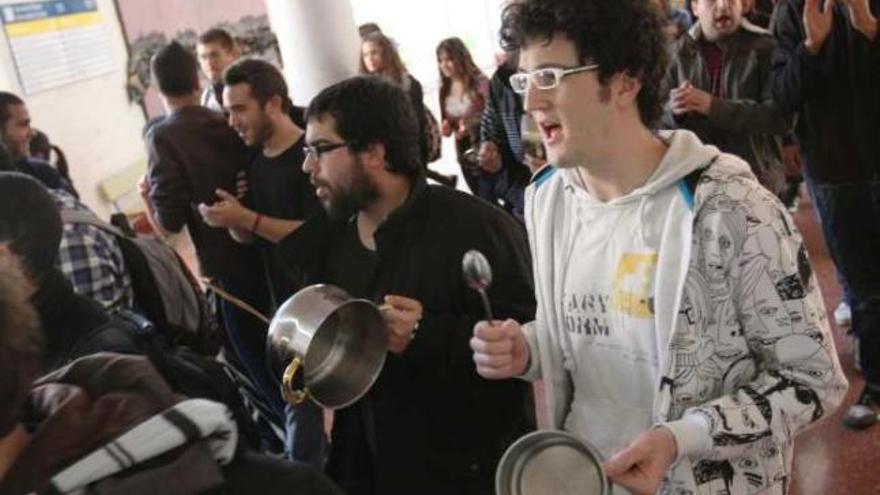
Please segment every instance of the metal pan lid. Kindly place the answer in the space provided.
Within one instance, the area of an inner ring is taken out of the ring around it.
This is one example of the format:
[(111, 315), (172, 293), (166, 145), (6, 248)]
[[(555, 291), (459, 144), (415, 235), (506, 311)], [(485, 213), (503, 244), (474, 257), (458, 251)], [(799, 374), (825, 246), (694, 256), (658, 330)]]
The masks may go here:
[(509, 447), (503, 456), (496, 471), (496, 495), (610, 495), (611, 485), (606, 476), (602, 464), (602, 458), (597, 449), (565, 431), (534, 431), (522, 437)]

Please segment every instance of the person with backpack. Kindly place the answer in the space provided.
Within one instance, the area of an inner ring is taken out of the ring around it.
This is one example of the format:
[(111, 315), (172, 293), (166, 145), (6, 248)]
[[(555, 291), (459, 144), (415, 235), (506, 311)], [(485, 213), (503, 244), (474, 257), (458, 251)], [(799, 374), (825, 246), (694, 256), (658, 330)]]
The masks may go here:
[[(61, 271), (70, 282), (75, 292), (98, 302), (107, 310), (112, 312), (118, 309), (134, 309), (134, 296), (131, 277), (118, 241), (112, 233), (94, 225), (64, 219), (63, 233), (59, 250), (58, 265)], [(96, 216), (84, 203), (62, 190), (49, 190), (57, 206), (60, 211), (77, 212), (91, 216)]]
[(84, 492), (117, 495), (136, 493), (219, 494), (269, 494), (340, 495), (339, 490), (321, 473), (308, 467), (295, 465), (249, 451), (231, 410), (224, 403), (182, 397), (145, 357), (106, 353), (85, 356), (41, 377), (45, 341), (37, 314), (28, 303), (29, 284), (6, 245), (0, 248), (0, 376), (0, 396), (4, 399), (0, 412), (0, 493), (11, 495)]
[(100, 351), (141, 354), (142, 350), (133, 332), (115, 331), (111, 326), (111, 319), (99, 303), (75, 293), (70, 283), (56, 266), (63, 228), (61, 216), (49, 191), (33, 178), (17, 172), (1, 172), (0, 177), (0, 254), (21, 267), (25, 291), (38, 315), (44, 330), (46, 349), (44, 363), (48, 369), (54, 369), (78, 357)]
[(509, 5), (503, 13), (501, 35), (504, 48), (521, 49), (520, 72), (510, 78), (513, 88), (524, 95), (524, 108), (540, 127), (551, 167), (538, 174), (527, 190), (525, 217), (531, 243), (538, 310), (534, 322), (484, 321), (475, 325), (471, 345), (478, 374), (489, 379), (543, 379), (550, 427), (565, 430), (596, 447), (605, 459), (604, 471), (618, 487), (635, 493), (784, 494), (789, 488), (796, 435), (840, 405), (847, 389), (815, 277), (796, 226), (782, 204), (758, 183), (747, 162), (702, 143), (691, 131), (655, 131), (662, 109), (662, 79), (667, 65), (662, 20), (649, 2), (588, 0), (527, 0)]
[(444, 175), (430, 169), (427, 164), (439, 159), (441, 151), (441, 128), (437, 120), (423, 102), (423, 92), (421, 83), (408, 72), (392, 39), (377, 28), (375, 31), (370, 31), (363, 35), (361, 41), (361, 54), (359, 58), (359, 74), (372, 74), (390, 81), (402, 87), (407, 93), (416, 112), (420, 147), (420, 157), (428, 178), (447, 186), (455, 188), (457, 184), (457, 175)]
[[(260, 451), (280, 451), (283, 446), (283, 428), (280, 434), (268, 406), (254, 400), (258, 393), (248, 377), (236, 373), (235, 369), (215, 359), (210, 352), (199, 348), (200, 336), (180, 336), (181, 329), (169, 329), (166, 320), (151, 321), (140, 313), (124, 309), (109, 313), (97, 302), (75, 292), (71, 284), (56, 266), (62, 236), (64, 211), (59, 211), (49, 191), (34, 179), (20, 173), (1, 172), (0, 180), (0, 262), (22, 267), (21, 285), (40, 319), (46, 344), (42, 362), (44, 372), (56, 369), (84, 356), (100, 352), (108, 352), (147, 356), (177, 393), (190, 397), (199, 397), (222, 402), (233, 411), (247, 444)], [(134, 241), (117, 236), (123, 246)], [(75, 224), (87, 221), (67, 216)], [(192, 344), (192, 348), (181, 346), (183, 342)]]

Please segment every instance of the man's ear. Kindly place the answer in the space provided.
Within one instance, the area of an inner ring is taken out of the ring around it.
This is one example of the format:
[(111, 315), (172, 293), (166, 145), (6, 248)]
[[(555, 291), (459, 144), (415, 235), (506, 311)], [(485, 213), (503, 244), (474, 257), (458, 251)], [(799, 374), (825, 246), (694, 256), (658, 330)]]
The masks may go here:
[(384, 143), (378, 142), (369, 145), (365, 150), (361, 152), (364, 165), (368, 168), (374, 170), (385, 169), (387, 161), (386, 150)]
[(279, 95), (274, 95), (267, 99), (263, 109), (265, 113), (270, 116), (283, 113), (283, 98)]
[(614, 75), (611, 84), (612, 95), (619, 106), (630, 106), (634, 104), (642, 87), (640, 79), (630, 74), (624, 73)]

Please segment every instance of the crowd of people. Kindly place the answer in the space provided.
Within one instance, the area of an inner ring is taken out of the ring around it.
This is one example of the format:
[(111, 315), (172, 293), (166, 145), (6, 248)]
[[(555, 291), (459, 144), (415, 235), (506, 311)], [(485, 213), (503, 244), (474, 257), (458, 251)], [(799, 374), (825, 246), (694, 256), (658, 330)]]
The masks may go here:
[[(854, 430), (877, 423), (880, 404), (880, 277), (870, 260), (880, 233), (877, 175), (880, 164), (880, 0), (694, 0), (679, 8), (661, 0), (514, 0), (504, 7), (499, 36), (505, 55), (490, 78), (478, 67), (461, 38), (449, 37), (436, 46), (439, 116), (427, 109), (422, 84), (407, 71), (393, 38), (374, 24), (361, 25), (360, 75), (332, 84), (302, 108), (293, 105), (282, 71), (267, 61), (240, 57), (234, 37), (219, 28), (201, 34), (195, 53), (173, 40), (154, 54), (150, 71), (167, 113), (143, 128), (148, 170), (138, 187), (157, 235), (188, 231), (198, 258), (198, 276), (221, 297), (211, 298), (216, 344), (192, 347), (155, 323), (143, 305), (128, 243), (78, 198), (64, 153), (33, 129), (25, 100), (0, 91), (0, 375), (0, 493), (145, 492), (183, 493), (494, 494), (495, 469), (507, 446), (536, 427), (536, 409), (544, 409), (548, 427), (568, 431), (600, 451), (615, 494), (786, 494), (791, 483), (795, 436), (839, 406), (848, 388), (805, 244), (789, 213), (805, 180), (846, 295), (866, 385), (843, 419)], [(328, 437), (324, 412), (316, 402), (286, 403), (266, 345), (267, 317), (302, 287), (330, 283), (381, 308), (388, 353), (378, 379), (362, 399), (334, 412)], [(490, 311), (461, 275), (462, 256), (475, 248), (494, 266)], [(445, 137), (453, 140), (466, 191), (456, 190), (456, 178), (431, 171)], [(543, 381), (543, 403), (536, 404), (531, 382)]]

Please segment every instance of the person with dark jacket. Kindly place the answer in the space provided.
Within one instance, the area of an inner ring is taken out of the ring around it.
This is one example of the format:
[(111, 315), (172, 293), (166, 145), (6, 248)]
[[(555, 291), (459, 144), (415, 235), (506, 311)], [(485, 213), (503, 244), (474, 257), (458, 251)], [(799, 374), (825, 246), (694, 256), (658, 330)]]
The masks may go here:
[[(216, 191), (235, 191), (238, 173), (245, 169), (251, 155), (246, 146), (225, 121), (223, 115), (199, 104), (198, 64), (194, 55), (177, 42), (172, 42), (157, 52), (151, 63), (152, 72), (170, 115), (155, 123), (145, 134), (149, 163), (148, 177), (142, 193), (154, 220), (161, 231), (178, 232), (186, 226), (194, 244), (202, 275), (211, 279), (228, 293), (247, 302), (263, 314), (269, 313), (269, 284), (263, 273), (259, 254), (254, 248), (234, 241), (224, 228), (216, 228), (205, 222), (199, 212), (198, 205), (223, 203), (224, 198), (218, 196)], [(258, 319), (224, 300), (219, 305), (225, 328), (226, 356), (259, 387), (260, 400), (270, 405), (273, 421), (281, 425), (283, 405), (275, 383), (267, 372), (263, 351), (265, 344), (265, 325)]]
[(121, 495), (133, 493), (171, 493), (188, 494), (287, 493), (291, 490), (304, 494), (335, 495), (340, 492), (316, 471), (246, 452), (239, 441), (240, 433), (229, 410), (222, 404), (200, 399), (188, 400), (175, 393), (145, 357), (103, 353), (84, 357), (36, 380), (43, 365), (44, 338), (40, 330), (39, 319), (27, 301), (27, 281), (4, 248), (0, 255), (0, 376), (0, 396), (4, 401), (0, 413), (0, 494), (19, 495), (30, 493), (69, 493), (84, 490), (90, 493)]
[(31, 155), (30, 143), (34, 135), (34, 130), (31, 126), (31, 118), (25, 102), (17, 96), (8, 92), (0, 91), (0, 142), (11, 156), (12, 166), (7, 169), (21, 172), (34, 177), (50, 189), (62, 189), (75, 197), (80, 197), (70, 181), (64, 178), (59, 172), (48, 163)]
[(312, 100), (307, 115), (305, 171), (310, 174), (326, 213), (305, 223), (280, 245), (294, 269), (306, 271), (308, 282), (338, 285), (351, 295), (381, 303), (388, 344), (387, 360), (373, 388), (359, 401), (335, 412), (327, 472), (350, 495), (375, 494), (492, 494), (495, 467), (506, 447), (522, 434), (534, 428), (529, 386), (518, 380), (491, 382), (478, 377), (469, 352), (470, 328), (485, 315), (478, 295), (466, 285), (461, 272), (463, 254), (472, 248), (481, 251), (496, 269), (489, 294), (495, 318), (528, 318), (535, 310), (530, 278), (530, 260), (523, 229), (508, 215), (479, 199), (444, 187), (427, 185), (419, 161), (418, 135), (413, 108), (400, 87), (377, 78), (355, 77), (327, 88)]
[(75, 293), (70, 283), (56, 266), (56, 262), (62, 237), (62, 218), (48, 190), (34, 179), (20, 173), (0, 173), (0, 248), (21, 267), (26, 293), (39, 317), (45, 332), (46, 351), (44, 362), (50, 370), (76, 358), (98, 351), (116, 352), (137, 354), (141, 351), (133, 336), (109, 328), (110, 318), (98, 303)]
[(819, 215), (826, 243), (833, 260), (847, 287), (851, 301), (853, 330), (860, 342), (860, 362), (866, 382), (864, 391), (843, 420), (853, 428), (863, 428), (877, 422), (880, 409), (880, 265), (875, 261), (880, 248), (880, 100), (880, 27), (876, 16), (880, 15), (880, 0), (853, 0), (839, 3), (815, 0), (781, 0), (777, 7), (774, 32), (778, 45), (772, 66), (773, 96), (783, 110), (798, 114), (796, 133), (805, 161), (805, 177)]
[(782, 159), (782, 136), (790, 129), (790, 122), (774, 103), (771, 89), (770, 70), (775, 42), (768, 32), (743, 20), (740, 2), (714, 2), (710, 0), (699, 0), (694, 3), (698, 21), (688, 32), (673, 43), (671, 50), (672, 58), (665, 81), (665, 87), (670, 90), (669, 99), (664, 107), (663, 126), (670, 129), (682, 128), (694, 131), (704, 143), (715, 145), (722, 151), (736, 155), (749, 163), (762, 185), (775, 193), (780, 193), (785, 185), (785, 171)]
[(235, 190), (236, 175), (244, 169), (250, 155), (245, 145), (228, 126), (223, 116), (198, 105), (198, 65), (194, 55), (178, 43), (173, 42), (157, 52), (152, 61), (153, 74), (170, 114), (154, 125), (145, 136), (149, 159), (149, 203), (155, 208), (155, 218), (162, 229), (169, 232), (178, 232), (186, 225), (195, 245), (202, 274), (209, 277), (223, 277), (228, 273), (247, 269), (248, 265), (241, 262), (252, 257), (252, 249), (234, 242), (223, 229), (212, 228), (203, 221), (195, 205), (202, 203), (213, 203), (218, 199), (215, 194), (216, 189)]
[(479, 156), (480, 160), (480, 173), (474, 194), (490, 202), (499, 204), (521, 222), (523, 222), (524, 192), (532, 171), (528, 165), (537, 158), (525, 153), (522, 136), (522, 120), (524, 113), (521, 99), (510, 86), (509, 79), (516, 71), (516, 55), (509, 54), (505, 63), (499, 66), (489, 81), (489, 93), (481, 119), (480, 127), (481, 143)]

